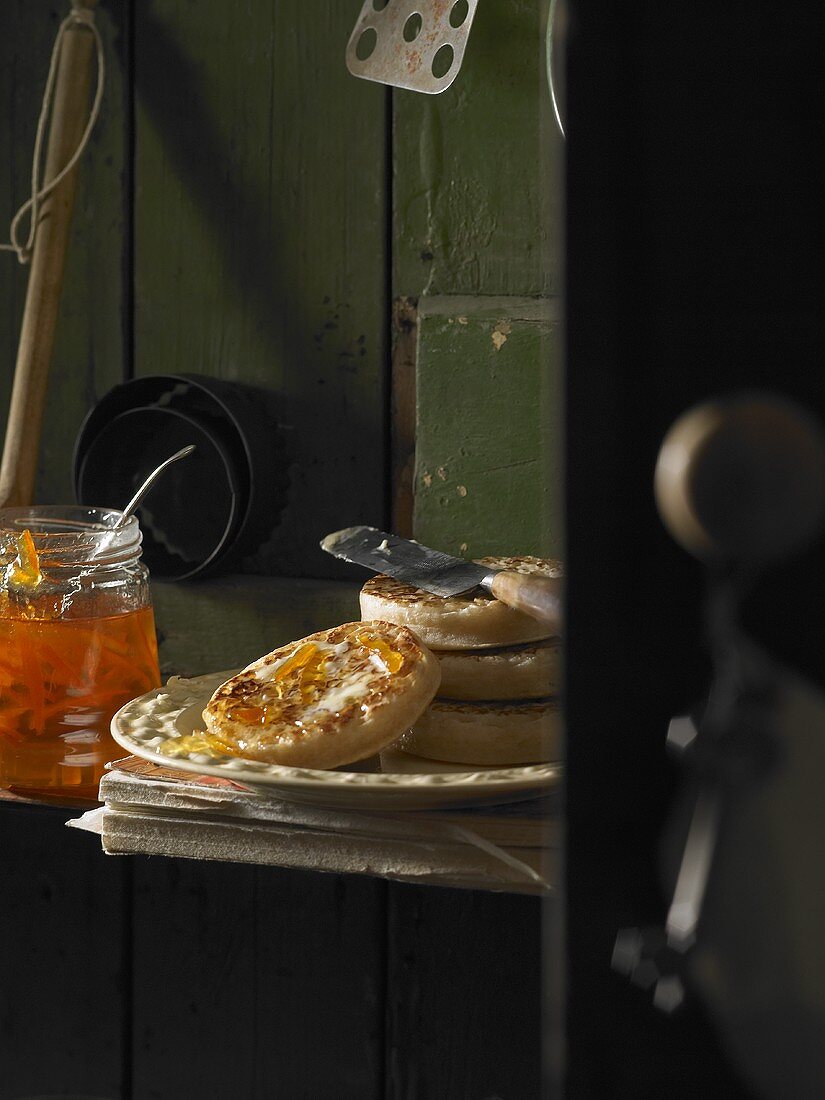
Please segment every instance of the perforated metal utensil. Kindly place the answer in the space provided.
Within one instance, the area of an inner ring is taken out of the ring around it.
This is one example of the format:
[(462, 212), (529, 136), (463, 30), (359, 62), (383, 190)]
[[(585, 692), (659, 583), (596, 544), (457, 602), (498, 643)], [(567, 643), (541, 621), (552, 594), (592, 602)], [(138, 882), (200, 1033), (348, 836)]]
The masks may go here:
[(461, 66), (478, 0), (365, 0), (346, 49), (346, 66), (355, 77), (429, 94), (438, 94), (450, 86), (455, 79)]

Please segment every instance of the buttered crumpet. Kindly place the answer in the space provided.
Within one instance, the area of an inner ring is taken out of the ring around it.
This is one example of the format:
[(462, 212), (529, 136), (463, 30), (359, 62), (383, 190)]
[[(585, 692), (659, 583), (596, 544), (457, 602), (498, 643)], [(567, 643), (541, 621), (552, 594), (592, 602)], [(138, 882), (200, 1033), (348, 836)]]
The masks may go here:
[[(454, 597), (439, 597), (384, 575), (379, 575), (369, 579), (362, 588), (360, 599), (363, 620), (379, 619), (407, 626), (428, 646), (441, 650), (456, 650), (490, 646), (495, 647), (515, 645), (544, 639), (551, 636), (547, 626), (523, 612), (517, 611), (479, 589)], [(477, 564), (551, 578), (563, 576), (561, 563), (554, 560), (525, 556), (487, 557), (476, 560)]]
[(202, 713), (213, 749), (254, 760), (324, 770), (368, 758), (393, 742), (418, 719), (436, 693), (440, 679), (439, 662), (406, 627), (380, 621), (344, 624), (285, 645), (256, 661), (217, 689)]

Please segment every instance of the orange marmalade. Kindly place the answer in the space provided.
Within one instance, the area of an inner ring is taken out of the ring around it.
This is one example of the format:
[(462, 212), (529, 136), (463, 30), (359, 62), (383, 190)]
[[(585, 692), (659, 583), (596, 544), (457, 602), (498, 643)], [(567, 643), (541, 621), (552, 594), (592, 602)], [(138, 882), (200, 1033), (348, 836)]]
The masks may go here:
[[(297, 704), (303, 708), (312, 706), (327, 688), (330, 675), (341, 675), (334, 668), (334, 647), (325, 647), (309, 642), (297, 646), (293, 652), (277, 666), (276, 670), (250, 698), (234, 702), (227, 712), (227, 719), (249, 726), (267, 726), (282, 718), (284, 705)], [(159, 748), (161, 753), (172, 757), (200, 753), (213, 757), (238, 754), (238, 745), (221, 739), (218, 734), (200, 730), (182, 737), (168, 740)], [(359, 627), (350, 633), (348, 640), (351, 645), (365, 648), (391, 676), (403, 667), (404, 656), (371, 630)], [(328, 667), (332, 659), (333, 669)]]
[[(111, 717), (122, 704), (160, 684), (155, 630), (145, 569), (139, 562), (139, 533), (102, 540), (92, 517), (77, 537), (70, 523), (67, 531), (53, 524), (38, 532), (34, 515), (25, 530), (6, 535), (4, 559), (0, 532), (0, 785), (23, 793), (95, 799), (104, 764), (124, 754), (109, 735)], [(8, 512), (0, 512), (0, 529), (7, 523)], [(81, 508), (64, 511), (99, 512)]]

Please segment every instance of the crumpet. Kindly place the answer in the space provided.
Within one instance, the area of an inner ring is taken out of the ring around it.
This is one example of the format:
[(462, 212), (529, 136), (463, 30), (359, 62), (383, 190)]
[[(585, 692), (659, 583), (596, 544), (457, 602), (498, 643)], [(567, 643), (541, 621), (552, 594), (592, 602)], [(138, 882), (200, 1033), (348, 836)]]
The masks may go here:
[[(407, 626), (428, 646), (442, 650), (457, 650), (470, 648), (507, 646), (542, 640), (551, 636), (547, 626), (531, 616), (510, 607), (479, 589), (454, 597), (442, 597), (434, 595), (385, 575), (376, 575), (363, 585), (360, 598), (362, 619), (379, 619)], [(561, 563), (555, 560), (524, 556), (478, 558), (477, 564), (550, 578), (557, 578), (563, 575)]]
[(409, 753), (436, 760), (465, 764), (490, 765), (526, 764), (560, 760), (562, 755), (562, 722), (559, 704), (553, 699), (502, 702), (494, 701), (469, 702), (437, 698), (402, 739), (398, 747)]
[(213, 749), (234, 755), (275, 764), (327, 770), (370, 757), (393, 742), (418, 719), (437, 691), (441, 675), (437, 660), (407, 628), (386, 622), (360, 622), (341, 625), (285, 645), (257, 660), (217, 689), (202, 713)]
[(561, 678), (561, 641), (553, 637), (543, 641), (516, 646), (462, 650), (433, 651), (441, 666), (441, 682), (438, 694), (454, 700), (507, 700), (540, 698), (559, 694)]

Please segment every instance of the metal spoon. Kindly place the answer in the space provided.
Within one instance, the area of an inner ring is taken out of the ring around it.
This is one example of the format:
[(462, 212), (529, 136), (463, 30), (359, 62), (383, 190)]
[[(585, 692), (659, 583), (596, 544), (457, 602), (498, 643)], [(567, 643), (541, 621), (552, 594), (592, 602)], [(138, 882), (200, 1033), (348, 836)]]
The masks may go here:
[(152, 486), (161, 473), (169, 466), (176, 461), (191, 454), (196, 449), (195, 445), (188, 445), (172, 455), (164, 461), (152, 472), (148, 476), (124, 509), (121, 515), (111, 530), (118, 530), (132, 514), (140, 502)]

